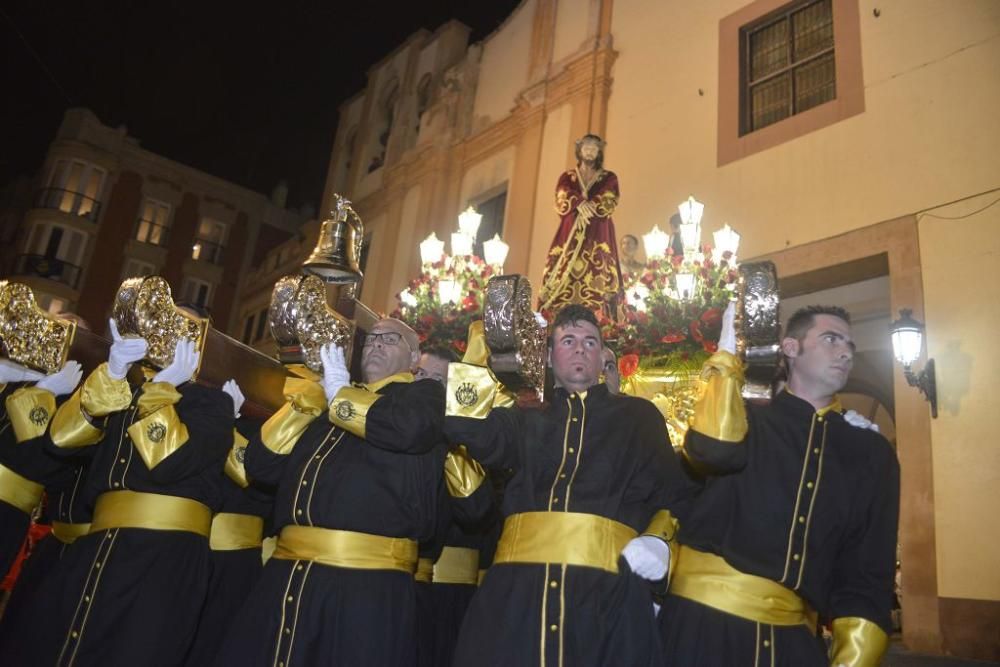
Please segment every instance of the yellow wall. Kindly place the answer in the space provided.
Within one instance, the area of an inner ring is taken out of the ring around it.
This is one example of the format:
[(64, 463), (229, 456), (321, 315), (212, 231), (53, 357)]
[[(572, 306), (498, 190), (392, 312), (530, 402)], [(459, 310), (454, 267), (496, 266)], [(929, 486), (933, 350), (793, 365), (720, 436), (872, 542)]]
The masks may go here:
[(645, 233), (655, 221), (662, 224), (690, 192), (706, 204), (707, 232), (727, 221), (744, 234), (742, 256), (752, 256), (826, 237), (985, 191), (1000, 183), (1000, 135), (995, 118), (1000, 105), (1000, 79), (996, 75), (1000, 54), (1000, 3), (990, 0), (878, 2), (881, 17), (873, 17), (874, 2), (860, 2), (862, 52), (866, 112), (792, 141), (717, 168), (718, 21), (747, 3), (737, 0), (690, 3), (652, 3), (641, 0), (615, 0), (612, 31), (619, 56), (614, 69), (614, 85), (609, 104), (607, 165), (621, 177), (624, 209), (616, 218), (617, 233)]
[(558, 0), (552, 60), (558, 62), (579, 51), (590, 33), (590, 27), (599, 7), (599, 3), (588, 0)]
[(525, 0), (500, 28), (484, 41), (479, 76), (481, 85), (477, 88), (473, 113), (477, 125), (498, 121), (507, 116), (514, 105), (514, 99), (527, 83), (529, 60), (531, 48), (531, 29), (537, 0)]
[(927, 324), (927, 354), (935, 360), (940, 414), (932, 423), (938, 579), (940, 596), (1000, 600), (1000, 471), (1000, 451), (996, 436), (998, 398), (996, 377), (1000, 376), (1000, 345), (995, 344), (1000, 326), (1000, 310), (994, 301), (994, 277), (1000, 262), (1000, 203), (964, 219), (948, 220), (933, 216), (954, 217), (966, 215), (1000, 199), (999, 191), (925, 213), (918, 219)]

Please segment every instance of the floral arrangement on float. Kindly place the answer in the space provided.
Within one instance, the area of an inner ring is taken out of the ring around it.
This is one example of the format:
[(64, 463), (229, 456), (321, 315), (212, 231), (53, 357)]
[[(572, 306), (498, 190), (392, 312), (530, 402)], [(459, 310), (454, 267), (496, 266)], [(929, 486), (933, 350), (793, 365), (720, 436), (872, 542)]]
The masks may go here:
[(399, 305), (392, 315), (410, 325), (417, 333), (422, 343), (429, 339), (440, 345), (446, 345), (460, 355), (466, 351), (468, 327), (474, 321), (482, 319), (486, 283), (493, 276), (502, 274), (509, 246), (496, 235), (484, 243), (483, 258), (473, 254), (474, 242), (482, 217), (471, 206), (459, 216), (459, 230), (451, 235), (451, 255), (445, 253), (445, 242), (432, 233), (420, 244), (422, 272), (397, 295)]
[(624, 273), (623, 278), (626, 299), (617, 321), (603, 316), (600, 320), (605, 341), (617, 352), (623, 392), (651, 399), (664, 414), (673, 443), (679, 445), (697, 393), (696, 380), (704, 361), (715, 351), (720, 333), (722, 315), (735, 293), (738, 276), (737, 254), (740, 237), (728, 224), (712, 234), (714, 244), (701, 244), (701, 227), (704, 205), (690, 196), (679, 208), (681, 223), (679, 232), (683, 246), (683, 254), (675, 254), (671, 249), (670, 237), (657, 226), (643, 237), (647, 260), (641, 271)]

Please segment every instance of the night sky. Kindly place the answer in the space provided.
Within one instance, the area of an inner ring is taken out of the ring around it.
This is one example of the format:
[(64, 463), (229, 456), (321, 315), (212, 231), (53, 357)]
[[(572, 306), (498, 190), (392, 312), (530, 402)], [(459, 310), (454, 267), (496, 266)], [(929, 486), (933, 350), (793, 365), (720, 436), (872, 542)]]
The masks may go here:
[(289, 205), (319, 204), (341, 103), (365, 87), (367, 69), (421, 27), (432, 30), (453, 17), (471, 27), (470, 43), (488, 36), (515, 8), (520, 0), (424, 0), (400, 2), (195, 2), (19, 0), (0, 4), (0, 39), (3, 51), (3, 86), (0, 92), (0, 188), (18, 175), (34, 176), (67, 108), (79, 106), (91, 108), (104, 124), (114, 127), (124, 124), (145, 149), (267, 194), (282, 177), (289, 182)]

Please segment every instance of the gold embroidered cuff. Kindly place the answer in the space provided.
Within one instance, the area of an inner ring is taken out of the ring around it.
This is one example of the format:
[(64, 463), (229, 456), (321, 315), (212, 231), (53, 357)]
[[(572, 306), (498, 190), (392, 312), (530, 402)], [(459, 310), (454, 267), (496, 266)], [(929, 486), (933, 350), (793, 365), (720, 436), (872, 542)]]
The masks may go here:
[(474, 585), (478, 583), (479, 550), (472, 548), (445, 546), (440, 556), (433, 566), (433, 583)]
[(449, 363), (446, 403), (446, 416), (456, 416), (483, 419), (488, 415), (493, 406), (499, 383), (489, 368), (461, 363)]
[(248, 440), (244, 437), (234, 428), (233, 433), (233, 444), (228, 455), (224, 466), (224, 470), (227, 476), (234, 482), (242, 488), (249, 486), (249, 480), (246, 474), (245, 465), (245, 456)]
[(140, 419), (164, 407), (174, 405), (181, 400), (181, 395), (172, 384), (164, 382), (149, 382), (142, 386), (141, 395), (137, 402), (137, 412)]
[(88, 415), (95, 417), (101, 417), (127, 408), (131, 401), (131, 391), (126, 379), (117, 380), (113, 379), (108, 375), (106, 361), (92, 372), (85, 380), (81, 389), (81, 405)]
[(6, 410), (15, 436), (16, 442), (20, 443), (40, 436), (44, 434), (56, 409), (55, 402), (55, 396), (49, 391), (35, 387), (22, 387), (6, 398)]
[(365, 438), (367, 414), (371, 407), (381, 396), (359, 387), (346, 386), (340, 389), (330, 403), (329, 414), (329, 420), (337, 426), (363, 439)]
[(691, 428), (708, 437), (727, 442), (739, 442), (743, 440), (748, 429), (745, 406), (741, 394), (741, 389), (744, 382), (742, 364), (736, 356), (724, 351), (719, 351), (712, 355), (704, 364), (701, 376), (705, 384), (704, 391), (695, 406), (691, 422)]
[(319, 416), (328, 406), (323, 388), (318, 382), (306, 379), (296, 378), (287, 378), (284, 387), (284, 395), (287, 401), (291, 403), (298, 412)]
[(55, 445), (61, 448), (73, 448), (92, 445), (99, 443), (103, 436), (103, 430), (91, 424), (84, 415), (81, 404), (81, 395), (82, 389), (77, 389), (68, 400), (59, 407), (51, 421), (50, 437)]
[(30, 515), (40, 501), (44, 490), (44, 486), (24, 477), (12, 470), (0, 464), (0, 502), (4, 502)]
[(848, 667), (878, 667), (888, 647), (888, 635), (876, 624), (861, 617), (843, 617), (832, 620), (833, 639), (830, 650), (830, 662), (833, 666), (842, 664)]
[(444, 474), (449, 494), (453, 497), (464, 498), (471, 496), (481, 485), (486, 475), (482, 466), (469, 455), (464, 445), (459, 445), (456, 449), (449, 451), (446, 457), (444, 465)]
[(291, 452), (295, 444), (309, 424), (327, 408), (325, 395), (321, 386), (316, 382), (299, 378), (290, 378), (285, 381), (284, 393), (287, 402), (264, 423), (261, 429), (262, 442), (269, 450), (277, 454), (285, 455)]
[(160, 463), (176, 451), (188, 441), (189, 435), (187, 428), (180, 420), (173, 406), (167, 406), (132, 424), (127, 431), (134, 444), (144, 461), (148, 469), (152, 470)]
[(675, 539), (679, 524), (676, 518), (667, 510), (661, 510), (655, 513), (649, 524), (643, 534), (657, 537), (665, 541), (669, 544), (673, 544)]
[(212, 520), (209, 539), (210, 549), (214, 551), (228, 551), (258, 548), (262, 546), (264, 523), (260, 516), (234, 513), (217, 513)]

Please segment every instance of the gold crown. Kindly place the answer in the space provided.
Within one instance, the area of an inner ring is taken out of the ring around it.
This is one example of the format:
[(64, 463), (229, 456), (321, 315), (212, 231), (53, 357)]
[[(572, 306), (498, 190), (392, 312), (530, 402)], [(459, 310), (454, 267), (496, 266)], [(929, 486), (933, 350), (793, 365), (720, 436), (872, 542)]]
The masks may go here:
[(30, 368), (47, 373), (55, 372), (65, 364), (76, 332), (76, 323), (59, 318), (42, 310), (36, 303), (31, 289), (23, 284), (0, 280), (0, 349), (7, 358)]
[(169, 284), (159, 276), (129, 278), (120, 285), (114, 301), (112, 315), (121, 336), (132, 335), (144, 338), (148, 345), (145, 361), (156, 368), (164, 368), (172, 362), (177, 342), (182, 338), (193, 340), (199, 353), (204, 350), (209, 324), (208, 319), (194, 316), (177, 307), (172, 298)]
[(319, 348), (333, 342), (344, 349), (346, 358), (350, 364), (355, 325), (328, 305), (326, 298), (326, 288), (322, 280), (314, 276), (291, 275), (279, 279), (273, 290), (268, 317), (271, 332), (277, 343), (280, 362), (287, 364), (304, 363), (309, 369), (318, 373), (323, 371)]

